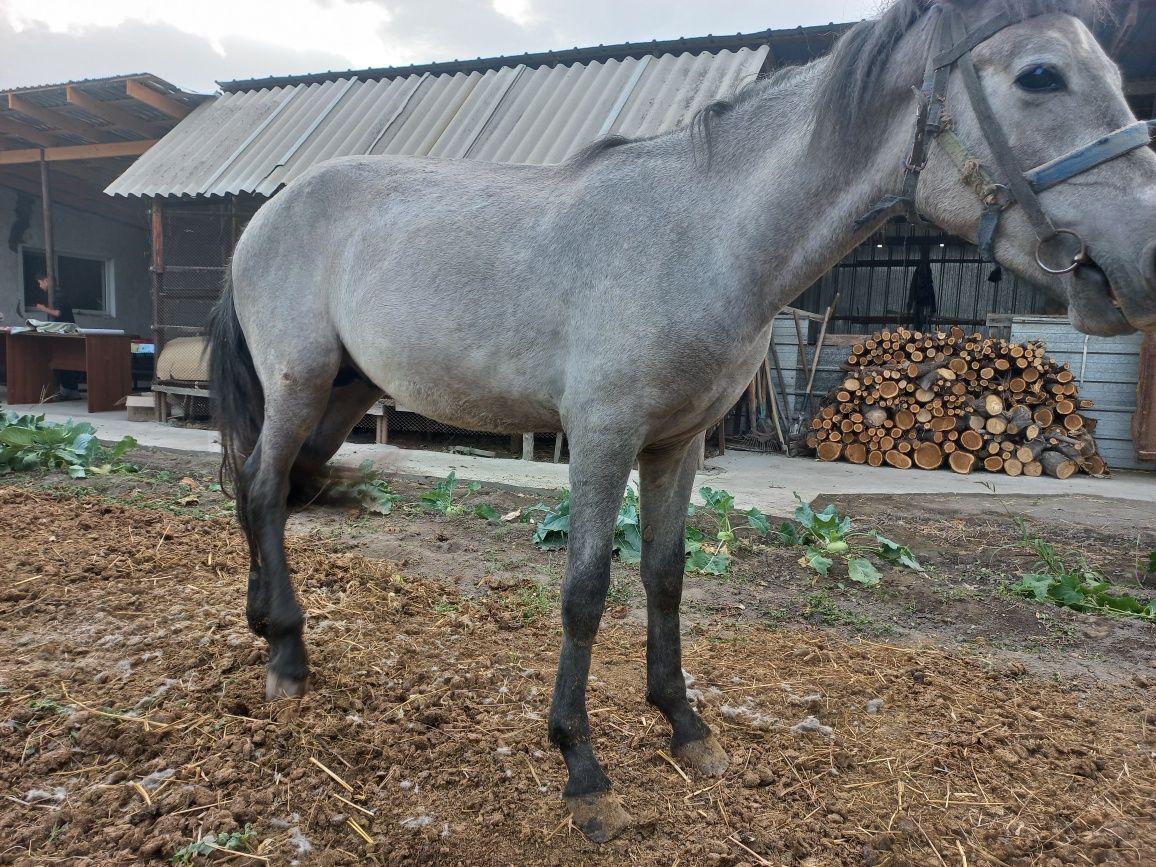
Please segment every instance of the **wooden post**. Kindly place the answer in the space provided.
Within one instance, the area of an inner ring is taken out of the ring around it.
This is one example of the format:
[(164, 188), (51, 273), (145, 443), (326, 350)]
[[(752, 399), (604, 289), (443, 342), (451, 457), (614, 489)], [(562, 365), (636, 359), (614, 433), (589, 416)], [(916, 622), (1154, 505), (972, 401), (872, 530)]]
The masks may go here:
[(164, 226), (162, 205), (159, 198), (154, 197), (151, 202), (150, 218), (151, 240), (151, 260), (150, 269), (152, 273), (152, 328), (154, 340), (154, 358), (158, 359), (163, 346), (163, 330), (161, 320), (160, 299), (163, 291), (164, 269)]
[(554, 455), (553, 462), (556, 464), (560, 462), (562, 449), (564, 440), (564, 432), (558, 431), (555, 437)]
[(522, 433), (522, 459), (528, 461), (534, 461), (534, 433)]
[(46, 305), (51, 308), (55, 307), (57, 281), (56, 276), (56, 259), (51, 205), (50, 180), (48, 163), (44, 156), (44, 149), (40, 150), (40, 172), (42, 203), (43, 231), (45, 247), (46, 266), (45, 270), (48, 284), (47, 291), (48, 295)]

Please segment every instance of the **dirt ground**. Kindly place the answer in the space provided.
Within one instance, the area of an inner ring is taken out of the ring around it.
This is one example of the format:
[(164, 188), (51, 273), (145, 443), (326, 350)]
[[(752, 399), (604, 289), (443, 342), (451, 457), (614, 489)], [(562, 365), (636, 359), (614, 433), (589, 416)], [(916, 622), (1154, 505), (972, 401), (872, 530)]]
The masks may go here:
[[(596, 646), (589, 703), (599, 753), (637, 824), (619, 839), (597, 848), (570, 827), (560, 799), (565, 765), (546, 739), (547, 714), (560, 635), (556, 601), (565, 554), (535, 549), (528, 525), (429, 515), (417, 503), (433, 480), (395, 480), (404, 502), (389, 515), (313, 507), (293, 517), (290, 557), (308, 617), (313, 692), (299, 705), (263, 702), (264, 648), (244, 627), (244, 547), (205, 456), (141, 449), (132, 454), (142, 472), (72, 481), (58, 475), (6, 477), (0, 491), (0, 707), (0, 863), (85, 865), (161, 863), (384, 864), (1058, 865), (1156, 863), (1156, 652), (1153, 626), (1042, 607), (1000, 592), (1030, 562), (1013, 515), (1074, 561), (1083, 558), (1119, 582), (1132, 581), (1153, 547), (1156, 507), (1106, 499), (838, 498), (840, 509), (914, 549), (928, 574), (886, 571), (881, 589), (869, 591), (806, 573), (790, 550), (755, 544), (740, 546), (728, 577), (687, 576), (684, 650), (693, 696), (731, 754), (731, 770), (720, 780), (697, 780), (667, 758), (669, 728), (644, 699), (644, 605), (636, 567), (615, 564), (608, 615)], [(555, 495), (485, 487), (470, 499), (511, 512)], [(246, 831), (247, 856), (190, 849), (207, 835)]]

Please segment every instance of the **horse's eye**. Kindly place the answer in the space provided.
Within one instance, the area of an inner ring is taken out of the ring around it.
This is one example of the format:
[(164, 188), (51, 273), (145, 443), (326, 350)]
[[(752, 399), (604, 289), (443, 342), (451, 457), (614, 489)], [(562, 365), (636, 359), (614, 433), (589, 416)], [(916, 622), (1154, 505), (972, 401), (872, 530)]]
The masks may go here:
[(1016, 84), (1026, 91), (1036, 93), (1057, 91), (1065, 89), (1065, 82), (1059, 73), (1047, 66), (1037, 65), (1029, 68), (1020, 74), (1016, 79)]

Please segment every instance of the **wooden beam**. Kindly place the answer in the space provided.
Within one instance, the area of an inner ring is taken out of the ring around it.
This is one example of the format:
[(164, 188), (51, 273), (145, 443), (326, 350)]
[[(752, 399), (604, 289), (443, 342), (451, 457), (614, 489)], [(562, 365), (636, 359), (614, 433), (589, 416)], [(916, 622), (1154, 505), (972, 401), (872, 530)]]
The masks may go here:
[(53, 127), (81, 136), (97, 143), (114, 139), (99, 128), (30, 102), (22, 97), (15, 94), (8, 94), (8, 105), (9, 109)]
[[(43, 148), (44, 158), (48, 161), (99, 159), (103, 158), (139, 156), (157, 143), (156, 139), (140, 141), (107, 142), (102, 144), (49, 147)], [(0, 165), (6, 165), (36, 162), (40, 160), (41, 149), (22, 149), (16, 150), (0, 151)]]
[(147, 121), (130, 114), (110, 103), (99, 100), (81, 90), (76, 85), (68, 85), (66, 89), (66, 97), (69, 103), (118, 127), (125, 128), (151, 139), (164, 131)]
[[(46, 147), (50, 147), (60, 144), (58, 139), (29, 125), (21, 123), (7, 116), (0, 116), (0, 132)], [(35, 162), (39, 159), (39, 152), (37, 148)]]
[[(116, 200), (111, 197), (79, 195), (58, 188), (54, 177), (52, 194), (55, 205), (91, 214), (138, 228), (146, 228), (146, 224), (143, 210), (138, 207), (131, 207)], [(6, 172), (0, 172), (0, 185), (25, 192), (39, 199), (41, 194), (39, 181)]]
[(177, 120), (181, 120), (191, 112), (192, 108), (172, 98), (153, 89), (139, 80), (129, 79), (126, 83), (126, 91), (129, 96)]

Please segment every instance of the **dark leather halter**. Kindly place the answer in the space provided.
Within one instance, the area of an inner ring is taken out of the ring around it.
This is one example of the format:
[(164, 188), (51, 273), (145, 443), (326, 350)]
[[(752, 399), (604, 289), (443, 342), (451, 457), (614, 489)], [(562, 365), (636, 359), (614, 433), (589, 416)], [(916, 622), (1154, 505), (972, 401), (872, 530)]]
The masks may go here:
[[(1099, 165), (1149, 144), (1156, 133), (1156, 121), (1137, 121), (1024, 173), (991, 107), (978, 76), (971, 54), (974, 48), (1007, 27), (1034, 16), (997, 15), (967, 32), (960, 17), (949, 7), (935, 5), (928, 14), (937, 14), (937, 51), (929, 58), (923, 85), (919, 91), (914, 136), (907, 160), (902, 195), (885, 197), (855, 223), (857, 229), (881, 219), (902, 215), (915, 224), (926, 225), (915, 208), (915, 193), (932, 141), (937, 141), (958, 166), (964, 182), (974, 189), (984, 205), (977, 242), (983, 261), (994, 261), (995, 236), (1003, 211), (1015, 204), (1023, 208), (1038, 238), (1034, 258), (1041, 269), (1052, 274), (1064, 274), (1089, 261), (1085, 241), (1072, 229), (1055, 227), (1039, 203), (1037, 194)], [(980, 129), (992, 154), (1001, 182), (995, 180), (953, 131), (951, 117), (944, 111), (948, 78), (953, 67), (959, 70)], [(1064, 234), (1075, 239), (1079, 247), (1069, 263), (1054, 268), (1044, 261), (1045, 246)]]

